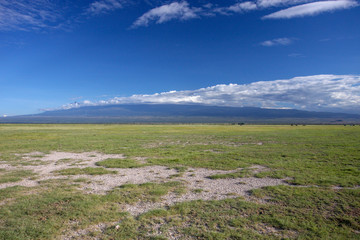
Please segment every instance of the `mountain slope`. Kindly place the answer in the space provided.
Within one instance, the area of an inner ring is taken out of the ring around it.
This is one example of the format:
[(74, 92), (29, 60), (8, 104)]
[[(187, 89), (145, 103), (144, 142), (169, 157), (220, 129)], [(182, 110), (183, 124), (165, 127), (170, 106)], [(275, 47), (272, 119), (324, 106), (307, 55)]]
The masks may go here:
[(41, 123), (45, 122), (54, 123), (91, 123), (95, 122), (100, 123), (145, 122), (232, 122), (241, 121), (259, 123), (291, 123), (295, 122), (324, 123), (360, 122), (360, 115), (354, 114), (323, 112), (315, 112), (285, 109), (268, 109), (249, 107), (225, 107), (217, 106), (195, 105), (161, 104), (120, 104), (118, 105), (92, 106), (81, 107), (64, 110), (47, 111), (39, 114), (4, 118), (0, 119), (0, 122), (26, 122)]

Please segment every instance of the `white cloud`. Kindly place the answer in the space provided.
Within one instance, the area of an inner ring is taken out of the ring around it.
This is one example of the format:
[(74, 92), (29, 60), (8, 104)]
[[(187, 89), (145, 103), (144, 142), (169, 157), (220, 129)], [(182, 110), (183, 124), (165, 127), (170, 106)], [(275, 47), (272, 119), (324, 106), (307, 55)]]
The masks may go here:
[(257, 9), (259, 7), (253, 2), (248, 1), (246, 2), (238, 3), (231, 6), (227, 8), (229, 12), (230, 11), (240, 13), (245, 12), (243, 11), (248, 11)]
[(223, 15), (230, 15), (234, 13), (244, 13), (249, 11), (256, 10), (258, 9), (258, 5), (254, 2), (250, 1), (246, 1), (246, 2), (237, 3), (226, 7), (218, 7), (211, 9), (212, 14), (213, 13), (217, 13)]
[(25, 31), (32, 30), (37, 30), (51, 28), (57, 28), (59, 24), (58, 20), (62, 17), (60, 13), (55, 7), (55, 6), (46, 0), (34, 0), (30, 1), (22, 0), (0, 0), (0, 30), (21, 30)]
[(159, 7), (154, 8), (144, 14), (135, 21), (132, 26), (134, 28), (142, 26), (148, 26), (150, 22), (154, 22), (158, 24), (166, 22), (177, 19), (178, 20), (186, 20), (198, 17), (198, 12), (202, 10), (199, 8), (189, 7), (189, 4), (185, 1), (181, 2), (174, 2), (170, 4), (163, 5)]
[(258, 10), (262, 10), (267, 8), (274, 7), (293, 5), (306, 2), (313, 1), (311, 0), (259, 0), (255, 1), (247, 1), (233, 4), (233, 5), (226, 7), (221, 7), (215, 8), (212, 10), (213, 12), (225, 15), (230, 15), (233, 13), (244, 13), (249, 11)]
[(314, 16), (325, 12), (329, 12), (333, 11), (346, 9), (355, 7), (359, 5), (356, 0), (333, 0), (329, 1), (321, 1), (304, 4), (292, 7), (264, 16), (263, 19), (287, 19), (297, 17)]
[(90, 5), (86, 11), (88, 13), (93, 15), (97, 15), (109, 12), (109, 11), (113, 11), (117, 9), (123, 8), (123, 1), (119, 0), (99, 0), (90, 4)]
[(147, 12), (140, 17), (133, 23), (132, 28), (135, 28), (141, 26), (147, 26), (151, 23), (154, 22), (158, 24), (166, 22), (172, 20), (185, 20), (202, 17), (204, 16), (209, 17), (214, 17), (218, 14), (225, 15), (230, 15), (236, 13), (244, 13), (250, 11), (258, 10), (265, 7), (276, 6), (280, 4), (285, 5), (293, 4), (295, 2), (302, 2), (306, 0), (260, 0), (258, 1), (248, 1), (236, 3), (232, 5), (224, 7), (216, 7), (218, 6), (210, 3), (205, 4), (201, 7), (191, 7), (187, 1), (178, 2), (174, 2), (170, 4), (166, 4), (152, 9)]
[(258, 6), (264, 8), (273, 7), (282, 6), (293, 5), (306, 2), (311, 2), (314, 0), (258, 0), (257, 3)]
[(131, 28), (136, 28), (142, 26), (147, 26), (153, 23), (160, 24), (172, 20), (186, 20), (203, 17), (214, 17), (218, 15), (224, 15), (243, 14), (250, 11), (259, 11), (270, 8), (288, 7), (292, 5), (297, 5), (292, 7), (278, 11), (274, 13), (264, 16), (263, 19), (290, 18), (316, 15), (325, 12), (341, 10), (358, 6), (357, 0), (329, 0), (325, 1), (307, 0), (255, 0), (251, 1), (244, 1), (236, 3), (232, 5), (219, 7), (217, 4), (208, 3), (198, 7), (191, 7), (187, 1), (175, 2), (157, 7), (150, 10), (137, 19), (132, 25)]
[(293, 41), (292, 39), (288, 38), (278, 38), (276, 39), (268, 40), (260, 43), (260, 45), (269, 47), (273, 46), (290, 45)]
[[(255, 0), (241, 1), (231, 5), (219, 7), (219, 5), (206, 2), (197, 7), (192, 7), (186, 0), (178, 1), (161, 5), (150, 10), (142, 15), (132, 24), (131, 28), (136, 28), (142, 26), (147, 26), (153, 23), (158, 24), (167, 22), (173, 20), (178, 20), (183, 21), (196, 18), (207, 17), (214, 17), (220, 14), (223, 15), (244, 14), (250, 11), (261, 11), (265, 9), (272, 8), (287, 7), (293, 5), (297, 5), (292, 7), (278, 11), (263, 17), (263, 19), (290, 18), (316, 15), (321, 13), (341, 10), (358, 6), (359, 4), (357, 0), (330, 0), (326, 1), (308, 0)], [(74, 24), (83, 21), (82, 17), (91, 15), (91, 16), (108, 13), (124, 7), (135, 2), (128, 0), (92, 0), (90, 4), (86, 7), (82, 6), (82, 14), (77, 14), (68, 6), (69, 2), (42, 0), (0, 0), (0, 31), (15, 30), (21, 30), (25, 31), (49, 29), (66, 29), (71, 28)], [(160, 4), (165, 1), (158, 0), (150, 1), (151, 5)]]
[(249, 106), (267, 108), (289, 108), (310, 110), (334, 111), (360, 113), (360, 75), (315, 75), (313, 76), (296, 77), (291, 79), (270, 81), (263, 81), (240, 85), (238, 84), (219, 85), (203, 88), (196, 90), (176, 91), (172, 91), (147, 95), (133, 95), (129, 97), (117, 97), (107, 100), (103, 100), (95, 102), (87, 101), (65, 105), (61, 109), (66, 109), (83, 106), (137, 103), (152, 103), (163, 104), (167, 103), (178, 104), (202, 104), (224, 106), (235, 106), (240, 107)]

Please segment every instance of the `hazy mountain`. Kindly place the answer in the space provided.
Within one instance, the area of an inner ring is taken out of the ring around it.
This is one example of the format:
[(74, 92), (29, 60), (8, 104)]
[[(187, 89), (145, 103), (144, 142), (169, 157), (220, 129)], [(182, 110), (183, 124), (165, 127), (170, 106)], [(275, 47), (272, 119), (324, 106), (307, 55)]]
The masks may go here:
[(221, 122), (238, 122), (261, 123), (356, 123), (360, 123), (360, 115), (354, 114), (323, 112), (316, 112), (285, 109), (268, 109), (249, 107), (225, 107), (217, 106), (195, 105), (161, 104), (122, 104), (118, 105), (90, 106), (61, 110), (48, 111), (38, 114), (1, 118), (0, 122), (29, 123), (120, 123), (143, 122), (174, 122), (197, 123), (202, 122), (206, 123)]

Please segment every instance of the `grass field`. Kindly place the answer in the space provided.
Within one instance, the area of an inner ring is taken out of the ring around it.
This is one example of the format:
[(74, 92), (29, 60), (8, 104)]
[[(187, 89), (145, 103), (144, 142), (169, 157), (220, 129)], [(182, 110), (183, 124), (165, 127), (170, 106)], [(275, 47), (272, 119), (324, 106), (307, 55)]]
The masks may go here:
[[(360, 126), (319, 126), (191, 125), (5, 125), (0, 125), (0, 239), (360, 239)], [(205, 175), (203, 168), (208, 169), (209, 175), (193, 183), (197, 186), (213, 181), (222, 181), (250, 187), (244, 194), (231, 193), (219, 200), (201, 200), (185, 201), (150, 209), (139, 214), (132, 214), (129, 209), (148, 204), (156, 206), (169, 196), (180, 197), (190, 195), (206, 196), (211, 193), (204, 188), (193, 187), (183, 179)], [(129, 173), (133, 174), (147, 168), (149, 176), (159, 174), (156, 181), (136, 183), (130, 181), (117, 186), (111, 179), (127, 178)], [(271, 179), (281, 180), (283, 184), (250, 189), (251, 181), (271, 181)], [(86, 189), (96, 185), (101, 187), (105, 179), (115, 186), (101, 193)], [(79, 154), (54, 160), (49, 157), (58, 152)], [(165, 177), (151, 167), (169, 172)]]

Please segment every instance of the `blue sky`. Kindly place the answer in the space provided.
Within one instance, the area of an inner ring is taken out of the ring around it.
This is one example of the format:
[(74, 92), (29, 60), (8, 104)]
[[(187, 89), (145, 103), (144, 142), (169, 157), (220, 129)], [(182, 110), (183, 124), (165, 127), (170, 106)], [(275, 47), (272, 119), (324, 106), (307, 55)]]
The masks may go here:
[(283, 0), (223, 1), (197, 0), (193, 1), (131, 0), (0, 0), (0, 116), (38, 113), (43, 109), (52, 109), (91, 105), (140, 102), (169, 103), (196, 103), (232, 106), (255, 106), (273, 108), (293, 108), (309, 110), (336, 111), (360, 113), (360, 0), (331, 0), (327, 1), (305, 0)]

